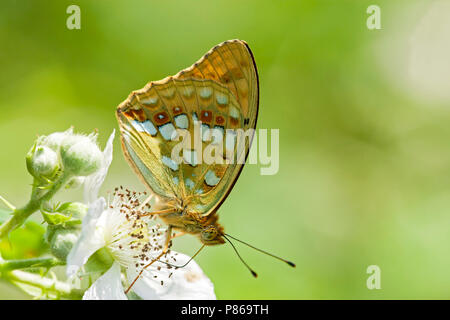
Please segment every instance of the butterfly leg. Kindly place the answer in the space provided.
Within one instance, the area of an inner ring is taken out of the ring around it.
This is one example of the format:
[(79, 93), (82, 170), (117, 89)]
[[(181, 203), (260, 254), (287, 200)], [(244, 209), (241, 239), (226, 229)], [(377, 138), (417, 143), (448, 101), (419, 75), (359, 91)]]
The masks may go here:
[(144, 271), (146, 269), (161, 258), (163, 256), (167, 253), (169, 248), (171, 239), (172, 239), (171, 235), (172, 231), (172, 227), (170, 224), (166, 232), (167, 234), (164, 247), (160, 254), (150, 262), (141, 269), (141, 270), (130, 285), (125, 292), (125, 294), (127, 294), (133, 286), (135, 283), (140, 277)]
[(175, 234), (172, 235), (171, 240), (173, 239), (184, 235), (188, 233), (184, 232), (180, 231), (182, 232), (179, 232)]

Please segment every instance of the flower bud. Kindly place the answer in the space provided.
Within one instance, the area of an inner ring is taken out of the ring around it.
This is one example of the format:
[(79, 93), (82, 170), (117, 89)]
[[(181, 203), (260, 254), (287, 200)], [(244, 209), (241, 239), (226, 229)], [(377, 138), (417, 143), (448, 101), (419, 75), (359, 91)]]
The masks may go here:
[(82, 203), (78, 202), (68, 202), (63, 204), (56, 210), (61, 213), (67, 216), (70, 216), (77, 219), (83, 219), (85, 215), (86, 215), (88, 210), (88, 206)]
[(71, 228), (67, 229), (60, 226), (49, 226), (46, 237), (48, 242), (50, 246), (51, 253), (56, 257), (61, 260), (65, 261), (67, 257), (73, 246), (78, 239), (81, 230), (75, 228)]
[(78, 238), (81, 230), (81, 220), (86, 214), (88, 209), (87, 206), (82, 203), (74, 202), (69, 202), (61, 205), (56, 209), (56, 212), (51, 212), (41, 211), (45, 220), (48, 224), (48, 227), (45, 236), (47, 242), (53, 255), (64, 261)]
[(44, 145), (55, 151), (59, 153), (60, 147), (64, 139), (68, 137), (73, 136), (73, 128), (69, 128), (69, 129), (63, 132), (55, 132), (47, 136), (40, 137), (38, 140), (38, 145)]
[(41, 176), (49, 178), (55, 174), (59, 168), (59, 162), (57, 153), (51, 149), (45, 146), (36, 146), (35, 144), (28, 154), (26, 159), (28, 171), (35, 177), (41, 177)]
[(63, 165), (63, 170), (75, 176), (87, 176), (97, 171), (101, 167), (103, 159), (103, 155), (93, 138), (80, 135), (74, 135), (66, 137), (62, 142), (61, 145), (60, 153)]

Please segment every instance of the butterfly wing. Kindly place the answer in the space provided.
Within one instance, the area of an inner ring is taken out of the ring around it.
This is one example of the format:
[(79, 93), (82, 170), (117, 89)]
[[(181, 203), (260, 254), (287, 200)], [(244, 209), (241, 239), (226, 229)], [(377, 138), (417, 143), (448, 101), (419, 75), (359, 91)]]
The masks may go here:
[(257, 70), (253, 55), (249, 47), (246, 42), (239, 40), (231, 40), (221, 43), (213, 48), (191, 67), (179, 72), (175, 77), (179, 79), (187, 79), (191, 78), (198, 79), (210, 79), (226, 86), (234, 96), (240, 105), (240, 110), (245, 119), (249, 119), (249, 122), (242, 128), (255, 128), (257, 117), (259, 101), (259, 87)]
[[(191, 210), (207, 215), (216, 210), (231, 190), (242, 169), (251, 144), (252, 132), (240, 147), (235, 133), (228, 130), (255, 128), (258, 109), (258, 79), (256, 69), (250, 49), (243, 41), (233, 40), (221, 44), (215, 47), (191, 67), (163, 80), (149, 83), (142, 89), (134, 92), (117, 108), (117, 117), (120, 125), (123, 151), (128, 161), (143, 181), (154, 193), (169, 199), (180, 199), (189, 204)], [(177, 129), (182, 129), (189, 133), (191, 146), (201, 145), (200, 151), (210, 149), (215, 161), (203, 159), (203, 152), (197, 152), (195, 148), (182, 150), (179, 155), (183, 162), (175, 161), (172, 153), (180, 141), (172, 139), (176, 134)]]

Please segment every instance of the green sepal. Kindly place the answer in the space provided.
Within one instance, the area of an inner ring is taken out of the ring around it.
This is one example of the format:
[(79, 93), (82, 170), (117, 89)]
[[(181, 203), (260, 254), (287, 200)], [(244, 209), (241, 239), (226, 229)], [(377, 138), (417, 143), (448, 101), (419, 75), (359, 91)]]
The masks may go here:
[(100, 275), (104, 273), (111, 268), (112, 264), (114, 263), (114, 259), (111, 255), (106, 248), (101, 248), (91, 255), (88, 260), (84, 266), (84, 275), (91, 275), (96, 274)]
[(60, 225), (66, 228), (73, 227), (73, 226), (81, 224), (81, 220), (80, 219), (76, 219), (71, 216), (67, 216), (63, 214), (56, 212), (46, 212), (45, 210), (41, 210), (42, 215), (44, 219), (49, 225), (54, 226)]
[(83, 218), (87, 212), (87, 206), (81, 203), (73, 202), (69, 202), (61, 205), (55, 208), (50, 211), (45, 209), (41, 206), (41, 212), (44, 219), (49, 225), (54, 226), (61, 226), (65, 228), (69, 228), (74, 227), (81, 224)]
[(33, 176), (35, 176), (35, 174), (32, 165), (33, 154), (35, 153), (37, 145), (37, 142), (35, 142), (29, 151), (26, 156), (26, 166), (29, 173)]

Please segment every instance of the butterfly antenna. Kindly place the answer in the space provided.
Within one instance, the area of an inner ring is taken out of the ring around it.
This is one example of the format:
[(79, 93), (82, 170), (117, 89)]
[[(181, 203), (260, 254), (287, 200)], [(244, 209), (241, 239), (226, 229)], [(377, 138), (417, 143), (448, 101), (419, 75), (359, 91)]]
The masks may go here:
[(231, 242), (225, 234), (223, 234), (223, 236), (230, 244), (241, 261), (248, 269), (255, 278), (257, 277), (257, 273), (249, 267), (249, 266), (243, 259), (240, 255), (233, 243)]
[(255, 247), (247, 243), (232, 236), (228, 234), (225, 235), (237, 241), (254, 249), (262, 253), (270, 256), (274, 258), (284, 262), (288, 264), (288, 265), (292, 267), (296, 267), (296, 265), (292, 262), (282, 258), (270, 253), (263, 250)]
[(202, 250), (205, 246), (205, 244), (203, 244), (199, 250), (184, 264), (180, 266), (177, 266), (169, 264), (170, 265), (173, 267), (178, 268), (182, 268), (188, 265)]

